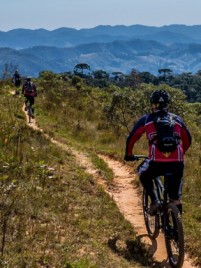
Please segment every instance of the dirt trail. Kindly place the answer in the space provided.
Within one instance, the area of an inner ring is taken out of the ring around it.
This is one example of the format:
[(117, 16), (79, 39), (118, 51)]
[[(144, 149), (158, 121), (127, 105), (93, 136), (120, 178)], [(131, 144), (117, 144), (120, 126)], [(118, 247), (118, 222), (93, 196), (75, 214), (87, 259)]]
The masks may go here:
[[(55, 140), (44, 133), (44, 135), (54, 143), (61, 147), (62, 149), (70, 151), (74, 155), (76, 159), (78, 164), (84, 168), (89, 174), (93, 175), (97, 182), (103, 186), (105, 191), (111, 196), (116, 203), (120, 211), (124, 216), (133, 226), (139, 238), (149, 246), (149, 250), (153, 255), (155, 259), (161, 263), (161, 267), (166, 268), (170, 267), (167, 262), (167, 256), (163, 236), (161, 233), (156, 240), (151, 240), (147, 235), (145, 227), (144, 222), (142, 211), (141, 199), (139, 196), (138, 190), (134, 187), (133, 180), (135, 179), (135, 175), (132, 169), (123, 163), (106, 156), (100, 155), (98, 156), (103, 159), (113, 171), (114, 175), (114, 180), (112, 186), (107, 186), (104, 181), (99, 174), (98, 170), (94, 168), (88, 157), (83, 153), (79, 152), (72, 148), (66, 145)], [(183, 268), (193, 268), (192, 262), (186, 254), (184, 263)], [(28, 125), (36, 130), (43, 132), (43, 130), (38, 127), (35, 119)]]
[[(141, 197), (139, 197), (138, 191), (134, 186), (133, 182), (135, 175), (132, 169), (124, 164), (109, 157), (104, 156), (100, 156), (108, 165), (112, 169), (114, 173), (114, 180), (113, 187), (107, 188), (106, 190), (112, 197), (115, 200), (120, 211), (128, 221), (130, 221), (138, 235), (141, 240), (149, 245), (149, 249), (157, 261), (161, 262), (161, 267), (169, 267), (167, 261), (167, 257), (164, 239), (162, 232), (156, 240), (151, 240), (147, 235), (144, 222), (142, 210)], [(192, 262), (186, 254), (184, 263), (183, 268), (196, 267), (191, 264)]]

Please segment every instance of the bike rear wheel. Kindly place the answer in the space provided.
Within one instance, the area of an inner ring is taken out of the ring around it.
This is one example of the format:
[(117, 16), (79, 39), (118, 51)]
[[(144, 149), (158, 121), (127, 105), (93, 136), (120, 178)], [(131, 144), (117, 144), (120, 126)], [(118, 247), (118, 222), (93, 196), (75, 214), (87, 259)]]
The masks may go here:
[(28, 118), (28, 122), (31, 123), (31, 119), (34, 119), (34, 111), (33, 107), (29, 102), (27, 105), (27, 112)]
[(27, 110), (28, 108), (28, 122), (31, 123), (32, 115), (32, 110), (31, 106), (28, 106)]
[(151, 200), (145, 189), (144, 188), (142, 198), (143, 208), (143, 212), (145, 224), (147, 231), (148, 234), (150, 238), (154, 239), (158, 237), (159, 233), (159, 215), (157, 214), (153, 216), (152, 217), (149, 213), (150, 208)]
[(165, 231), (165, 242), (168, 256), (169, 260), (170, 263), (173, 268), (181, 268), (183, 264), (184, 260), (184, 236), (182, 222), (181, 215), (178, 209), (175, 204), (169, 203), (167, 206), (167, 212), (165, 222), (166, 222)]

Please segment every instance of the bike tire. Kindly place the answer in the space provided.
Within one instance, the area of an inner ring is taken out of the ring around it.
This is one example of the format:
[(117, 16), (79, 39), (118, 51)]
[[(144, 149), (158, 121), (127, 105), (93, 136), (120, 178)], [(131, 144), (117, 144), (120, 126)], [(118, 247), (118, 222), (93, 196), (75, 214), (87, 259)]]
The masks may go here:
[(28, 122), (31, 123), (32, 115), (32, 111), (31, 107), (28, 107)]
[(168, 204), (167, 205), (167, 212), (165, 216), (165, 220), (166, 224), (165, 229), (165, 241), (169, 262), (172, 268), (180, 268), (183, 266), (184, 258), (184, 237), (182, 221), (181, 215), (176, 205), (171, 203), (170, 203)]
[(154, 239), (158, 237), (159, 233), (159, 215), (157, 214), (153, 216), (150, 215), (149, 212), (151, 201), (151, 200), (145, 189), (144, 188), (142, 196), (143, 212), (146, 229), (148, 234), (151, 239)]

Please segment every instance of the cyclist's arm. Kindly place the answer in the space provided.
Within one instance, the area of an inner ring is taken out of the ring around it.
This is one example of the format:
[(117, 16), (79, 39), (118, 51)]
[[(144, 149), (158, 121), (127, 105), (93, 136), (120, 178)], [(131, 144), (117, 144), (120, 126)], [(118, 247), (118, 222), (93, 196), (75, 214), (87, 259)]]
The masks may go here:
[(192, 140), (192, 138), (190, 132), (186, 126), (184, 124), (181, 131), (181, 132), (182, 148), (183, 146), (184, 153), (188, 150), (191, 144)]
[(189, 130), (186, 126), (183, 121), (180, 117), (178, 117), (180, 126), (181, 126), (181, 137), (180, 137), (182, 142), (182, 146), (184, 151), (184, 153), (188, 150), (192, 142), (192, 138)]
[(146, 115), (144, 115), (144, 116), (140, 118), (136, 124), (134, 126), (127, 139), (126, 144), (126, 148), (125, 155), (128, 156), (132, 156), (133, 154), (133, 150), (134, 144), (138, 141), (145, 131), (145, 127)]

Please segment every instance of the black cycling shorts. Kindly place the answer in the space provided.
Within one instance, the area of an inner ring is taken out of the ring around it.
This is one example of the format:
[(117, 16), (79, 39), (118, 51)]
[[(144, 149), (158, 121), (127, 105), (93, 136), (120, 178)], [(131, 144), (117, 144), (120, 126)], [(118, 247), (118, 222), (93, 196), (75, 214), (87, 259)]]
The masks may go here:
[(183, 176), (184, 164), (183, 162), (157, 162), (151, 161), (148, 163), (148, 167), (146, 164), (146, 169), (140, 173), (140, 180), (144, 188), (149, 192), (153, 189), (153, 182), (152, 180), (158, 176), (161, 176), (167, 173), (171, 173), (171, 175), (168, 179), (168, 192), (170, 199), (178, 200), (181, 198), (182, 192), (182, 185), (183, 179), (182, 181)]

